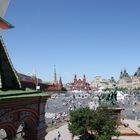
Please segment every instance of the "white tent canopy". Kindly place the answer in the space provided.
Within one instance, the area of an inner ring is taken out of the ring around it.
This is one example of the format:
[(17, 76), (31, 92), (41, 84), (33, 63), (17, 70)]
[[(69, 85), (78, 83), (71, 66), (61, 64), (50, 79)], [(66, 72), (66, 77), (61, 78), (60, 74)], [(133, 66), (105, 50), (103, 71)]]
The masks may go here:
[(122, 91), (117, 91), (117, 100), (124, 100), (125, 94), (124, 96)]

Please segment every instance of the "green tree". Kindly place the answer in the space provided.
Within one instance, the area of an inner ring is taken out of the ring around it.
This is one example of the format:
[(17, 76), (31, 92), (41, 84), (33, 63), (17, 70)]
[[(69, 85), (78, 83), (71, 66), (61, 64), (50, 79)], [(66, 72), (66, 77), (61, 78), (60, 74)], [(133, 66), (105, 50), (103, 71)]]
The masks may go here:
[(73, 136), (75, 135), (79, 136), (80, 134), (80, 139), (83, 140), (107, 140), (111, 139), (112, 136), (118, 136), (119, 134), (116, 130), (116, 121), (112, 119), (112, 117), (111, 110), (105, 108), (101, 108), (95, 111), (88, 108), (82, 108), (84, 109), (79, 109), (70, 113), (70, 118), (69, 129)]
[(92, 127), (94, 131), (96, 136), (96, 140), (110, 140), (112, 136), (119, 136), (119, 132), (116, 129), (116, 121), (117, 120), (113, 119), (113, 115), (112, 112), (114, 112), (110, 109), (106, 108), (101, 107), (103, 108), (100, 108), (94, 112), (93, 120), (92, 125)]
[(70, 114), (70, 119), (69, 128), (70, 132), (74, 135), (81, 135), (85, 134), (89, 131), (92, 131), (91, 124), (93, 117), (93, 113), (95, 113), (91, 110), (87, 108), (82, 108), (84, 109), (79, 109), (75, 111), (72, 111)]

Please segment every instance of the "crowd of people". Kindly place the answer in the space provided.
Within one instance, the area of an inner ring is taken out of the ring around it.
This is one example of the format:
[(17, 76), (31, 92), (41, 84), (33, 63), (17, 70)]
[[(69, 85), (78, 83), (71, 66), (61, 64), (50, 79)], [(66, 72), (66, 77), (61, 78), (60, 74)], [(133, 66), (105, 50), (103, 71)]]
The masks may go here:
[[(51, 124), (53, 126), (57, 126), (59, 123), (64, 122), (69, 120), (69, 114), (70, 112), (75, 110), (79, 108), (83, 108), (88, 107), (91, 109), (96, 110), (99, 105), (99, 101), (98, 96), (92, 96), (92, 95), (88, 98), (75, 98), (75, 96), (63, 96), (62, 98), (60, 93), (57, 97), (47, 102), (46, 117), (46, 121), (49, 117), (49, 121), (47, 121), (47, 125), (48, 123)], [(126, 118), (135, 118), (139, 119), (140, 113), (137, 108), (139, 102), (136, 97), (128, 95), (126, 96), (125, 96), (124, 100), (120, 100), (119, 103), (120, 107), (122, 107), (122, 116)], [(53, 111), (53, 112), (50, 111), (54, 110)]]

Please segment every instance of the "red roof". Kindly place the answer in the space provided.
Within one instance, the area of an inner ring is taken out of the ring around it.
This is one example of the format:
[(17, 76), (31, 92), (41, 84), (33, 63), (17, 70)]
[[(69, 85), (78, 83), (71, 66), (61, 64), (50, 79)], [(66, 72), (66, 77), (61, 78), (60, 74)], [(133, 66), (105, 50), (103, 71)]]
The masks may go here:
[(5, 20), (4, 19), (0, 17), (0, 28), (2, 29), (6, 29), (13, 28), (13, 26)]

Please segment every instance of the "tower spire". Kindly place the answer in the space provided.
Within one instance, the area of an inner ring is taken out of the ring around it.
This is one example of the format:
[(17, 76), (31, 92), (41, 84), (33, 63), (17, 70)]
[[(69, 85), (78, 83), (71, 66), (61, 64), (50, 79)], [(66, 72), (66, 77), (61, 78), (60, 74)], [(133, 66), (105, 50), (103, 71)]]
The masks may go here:
[(57, 79), (56, 68), (54, 64), (54, 84), (58, 83), (57, 82)]
[(60, 75), (59, 83), (62, 88), (63, 86), (62, 79)]

